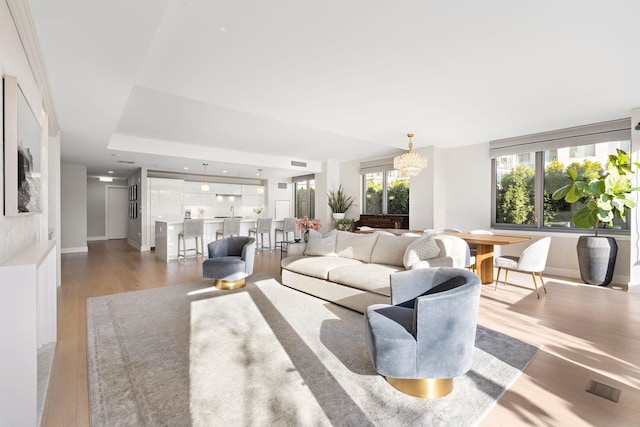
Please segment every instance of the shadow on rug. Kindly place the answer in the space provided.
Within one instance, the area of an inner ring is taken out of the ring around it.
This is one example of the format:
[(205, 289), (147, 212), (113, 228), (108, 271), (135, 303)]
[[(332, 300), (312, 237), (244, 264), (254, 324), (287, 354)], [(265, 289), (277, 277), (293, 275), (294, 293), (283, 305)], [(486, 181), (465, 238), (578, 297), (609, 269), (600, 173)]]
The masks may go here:
[(246, 287), (233, 291), (221, 291), (196, 285), (181, 285), (87, 299), (90, 413), (92, 425), (182, 425), (186, 426), (231, 425), (474, 425), (487, 413), (536, 354), (537, 348), (513, 338), (478, 326), (473, 366), (466, 375), (456, 378), (453, 393), (439, 400), (423, 400), (399, 393), (373, 370), (365, 345), (362, 315), (281, 285), (268, 275), (258, 273)]

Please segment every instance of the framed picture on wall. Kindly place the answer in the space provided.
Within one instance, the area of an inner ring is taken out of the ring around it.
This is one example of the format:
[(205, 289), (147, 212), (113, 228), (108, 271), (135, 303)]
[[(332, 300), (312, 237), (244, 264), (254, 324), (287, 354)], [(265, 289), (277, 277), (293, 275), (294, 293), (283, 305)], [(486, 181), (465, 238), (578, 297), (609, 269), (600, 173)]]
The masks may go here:
[(42, 211), (41, 204), (43, 131), (41, 126), (42, 112), (32, 108), (25, 96), (15, 76), (3, 75), (4, 132), (4, 213), (8, 216), (37, 213)]

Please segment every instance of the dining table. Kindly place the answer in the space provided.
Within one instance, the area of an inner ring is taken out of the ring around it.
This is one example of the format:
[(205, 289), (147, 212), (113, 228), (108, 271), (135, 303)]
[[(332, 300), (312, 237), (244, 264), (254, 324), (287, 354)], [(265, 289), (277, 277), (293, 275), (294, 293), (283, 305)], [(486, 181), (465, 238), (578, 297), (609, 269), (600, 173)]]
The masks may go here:
[(493, 283), (494, 279), (494, 249), (495, 245), (504, 245), (526, 241), (531, 239), (531, 237), (523, 236), (496, 235), (490, 234), (461, 233), (453, 232), (441, 232), (437, 234), (449, 235), (461, 238), (469, 244), (475, 244), (477, 248), (475, 258), (476, 271), (480, 277), (483, 284)]

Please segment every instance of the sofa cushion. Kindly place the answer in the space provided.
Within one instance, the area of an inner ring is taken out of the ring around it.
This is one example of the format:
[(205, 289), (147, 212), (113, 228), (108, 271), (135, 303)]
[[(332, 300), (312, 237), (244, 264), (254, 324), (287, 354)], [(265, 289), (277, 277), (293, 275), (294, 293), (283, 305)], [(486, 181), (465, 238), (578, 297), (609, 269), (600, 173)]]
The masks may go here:
[(334, 256), (316, 256), (312, 257), (302, 256), (290, 256), (282, 260), (281, 264), (282, 268), (301, 274), (326, 280), (328, 278), (328, 274), (331, 270), (342, 266), (355, 265), (359, 265), (363, 263), (357, 260), (346, 258), (342, 258)]
[(440, 247), (436, 242), (433, 236), (429, 235), (425, 235), (415, 240), (407, 246), (403, 259), (403, 264), (405, 268), (409, 269), (411, 265), (419, 261), (432, 259), (438, 257), (441, 251)]
[(403, 267), (404, 265), (403, 261), (407, 246), (416, 240), (416, 237), (401, 236), (380, 234), (374, 246), (371, 258), (371, 263), (381, 264), (385, 264)]
[(330, 281), (351, 287), (387, 296), (390, 296), (390, 274), (404, 270), (402, 267), (379, 264), (361, 264), (359, 265), (348, 265), (335, 268), (329, 271), (328, 278)]
[(334, 229), (327, 233), (323, 236), (319, 233), (310, 235), (310, 237), (307, 243), (304, 255), (311, 256), (336, 256), (335, 250), (336, 248), (336, 230)]
[(376, 234), (363, 234), (341, 231), (337, 231), (336, 252), (339, 257), (354, 259), (362, 261), (367, 263), (371, 262), (371, 256), (375, 243), (379, 236)]

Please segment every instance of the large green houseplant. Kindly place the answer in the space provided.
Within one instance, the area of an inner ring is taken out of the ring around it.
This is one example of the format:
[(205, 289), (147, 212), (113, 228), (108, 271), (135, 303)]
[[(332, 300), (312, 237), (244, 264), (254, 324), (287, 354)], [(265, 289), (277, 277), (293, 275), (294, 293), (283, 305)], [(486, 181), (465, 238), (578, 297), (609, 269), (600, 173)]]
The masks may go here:
[(631, 193), (638, 190), (638, 187), (632, 187), (632, 178), (634, 174), (631, 166), (640, 167), (640, 163), (633, 162), (625, 151), (617, 149), (617, 154), (609, 156), (609, 161), (605, 170), (595, 179), (588, 182), (578, 178), (578, 172), (575, 168), (569, 167), (564, 175), (571, 182), (552, 193), (555, 200), (564, 200), (569, 203), (581, 202), (584, 206), (573, 214), (572, 221), (577, 227), (595, 230), (594, 236), (580, 236), (577, 246), (581, 277), (585, 283), (594, 284), (605, 286), (611, 282), (617, 253), (617, 243), (613, 237), (604, 237), (598, 236), (598, 231), (602, 223), (612, 226), (615, 218), (625, 219), (628, 209), (636, 206), (635, 202), (631, 198)]
[(332, 211), (334, 219), (343, 219), (345, 214), (348, 210), (354, 203), (354, 200), (352, 196), (347, 196), (343, 190), (341, 185), (339, 185), (338, 191), (328, 190), (328, 204)]

